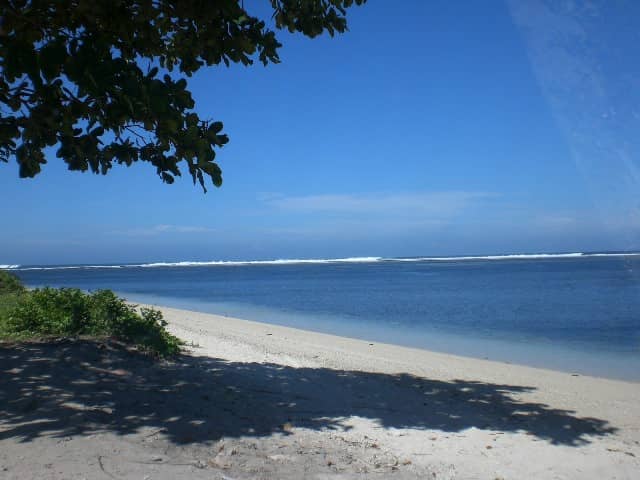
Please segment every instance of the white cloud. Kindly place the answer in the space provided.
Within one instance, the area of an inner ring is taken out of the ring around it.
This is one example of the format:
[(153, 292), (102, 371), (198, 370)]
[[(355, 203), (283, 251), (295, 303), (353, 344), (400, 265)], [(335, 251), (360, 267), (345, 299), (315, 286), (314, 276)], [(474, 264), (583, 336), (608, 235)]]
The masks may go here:
[(293, 212), (394, 215), (427, 216), (435, 218), (449, 217), (457, 214), (469, 207), (476, 205), (481, 201), (496, 197), (495, 194), (481, 192), (446, 191), (440, 192), (361, 194), (327, 194), (300, 196), (271, 195), (262, 199), (267, 204), (278, 209)]
[(168, 225), (158, 225), (154, 227), (156, 231), (161, 232), (159, 233), (165, 232), (188, 233), (210, 232), (216, 230), (211, 228), (199, 226), (190, 226)]
[(146, 227), (139, 227), (122, 230), (116, 230), (108, 233), (115, 235), (130, 236), (154, 236), (173, 233), (202, 233), (213, 232), (217, 230), (208, 227), (198, 226), (188, 226), (164, 224), (157, 225)]
[(569, 214), (568, 215), (556, 214), (550, 215), (542, 215), (534, 218), (533, 222), (537, 227), (542, 228), (573, 228), (583, 223), (583, 220)]

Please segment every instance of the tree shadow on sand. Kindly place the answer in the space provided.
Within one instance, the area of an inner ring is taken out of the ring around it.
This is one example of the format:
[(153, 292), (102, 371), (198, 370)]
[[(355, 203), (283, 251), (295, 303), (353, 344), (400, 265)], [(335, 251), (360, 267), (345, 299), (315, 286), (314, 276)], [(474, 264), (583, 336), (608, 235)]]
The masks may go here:
[(576, 417), (572, 411), (557, 409), (544, 404), (520, 401), (511, 395), (534, 390), (527, 387), (458, 380), (446, 382), (404, 374), (386, 374), (316, 368), (296, 368), (271, 364), (235, 363), (207, 357), (180, 356), (175, 362), (158, 363), (111, 342), (104, 343), (85, 340), (64, 340), (55, 342), (0, 346), (0, 440), (11, 438), (26, 442), (38, 436), (64, 437), (101, 432), (134, 433), (144, 428), (158, 429), (176, 444), (212, 441), (225, 437), (253, 436), (258, 437), (287, 432), (289, 425), (311, 429), (349, 429), (345, 420), (352, 416), (375, 420), (382, 427), (424, 429), (457, 432), (469, 428), (525, 433), (555, 444), (577, 446), (617, 431), (604, 420)]

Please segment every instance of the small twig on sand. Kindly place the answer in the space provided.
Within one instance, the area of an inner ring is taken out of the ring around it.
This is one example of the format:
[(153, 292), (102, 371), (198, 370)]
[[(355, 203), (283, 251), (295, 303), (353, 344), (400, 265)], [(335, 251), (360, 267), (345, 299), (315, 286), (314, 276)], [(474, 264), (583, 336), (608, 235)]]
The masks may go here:
[(167, 431), (166, 427), (162, 427), (162, 428), (157, 429), (143, 436), (143, 438), (147, 438), (157, 434), (159, 433), (163, 433)]
[(100, 456), (97, 457), (100, 468), (104, 474), (105, 474), (111, 478), (118, 480), (114, 475), (106, 471), (103, 464), (102, 460), (102, 456), (98, 455)]

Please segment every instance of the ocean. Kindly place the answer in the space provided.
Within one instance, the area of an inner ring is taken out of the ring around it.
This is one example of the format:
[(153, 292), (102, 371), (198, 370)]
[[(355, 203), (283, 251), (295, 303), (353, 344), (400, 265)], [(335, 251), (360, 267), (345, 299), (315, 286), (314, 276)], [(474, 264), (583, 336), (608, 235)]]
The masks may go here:
[(392, 258), (373, 257), (338, 259), (154, 263), (119, 265), (0, 266), (11, 270), (30, 286), (77, 287), (86, 290), (109, 288), (130, 300), (214, 313), (310, 330), (467, 356), (635, 381), (640, 381), (640, 254), (559, 254), (449, 257)]

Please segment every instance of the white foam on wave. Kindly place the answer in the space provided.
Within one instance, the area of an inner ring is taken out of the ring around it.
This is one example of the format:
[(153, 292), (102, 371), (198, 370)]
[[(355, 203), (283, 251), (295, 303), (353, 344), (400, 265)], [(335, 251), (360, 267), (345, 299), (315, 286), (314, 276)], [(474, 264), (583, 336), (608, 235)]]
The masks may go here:
[(19, 265), (14, 268), (21, 271), (38, 270), (63, 270), (86, 269), (114, 269), (124, 268), (129, 265), (80, 265), (58, 266), (36, 267), (21, 267)]
[(28, 267), (20, 268), (21, 271), (32, 270), (60, 270), (83, 269), (135, 268), (181, 267), (216, 266), (268, 265), (320, 264), (335, 263), (369, 263), (384, 260), (380, 257), (351, 257), (347, 258), (323, 259), (287, 259), (265, 260), (237, 261), (192, 261), (170, 262), (158, 262), (139, 264), (105, 265), (83, 265), (61, 266), (33, 267)]
[(194, 261), (172, 262), (160, 262), (132, 265), (126, 265), (132, 267), (150, 268), (157, 267), (177, 267), (200, 266), (224, 266), (247, 265), (277, 265), (300, 264), (315, 264), (338, 263), (369, 263), (383, 260), (382, 257), (351, 257), (347, 258), (323, 259), (287, 259), (265, 260), (237, 261)]
[(573, 258), (604, 257), (621, 257), (640, 256), (640, 252), (616, 253), (585, 253), (577, 252), (575, 253), (543, 254), (545, 253), (535, 254), (516, 254), (498, 255), (476, 256), (433, 257), (418, 257), (390, 259), (394, 261), (407, 262), (434, 261), (457, 261), (480, 260), (503, 260), (526, 259), (534, 260), (537, 259), (550, 259)]
[(614, 257), (635, 256), (640, 256), (640, 253), (590, 253), (586, 254), (582, 254), (585, 256), (590, 257)]
[(0, 269), (13, 269), (22, 271), (33, 270), (55, 270), (145, 268), (172, 267), (238, 266), (264, 265), (328, 264), (345, 263), (407, 262), (449, 262), (479, 260), (483, 261), (516, 260), (521, 259), (528, 260), (597, 257), (619, 257), (640, 256), (640, 252), (616, 253), (586, 253), (577, 252), (573, 253), (563, 253), (551, 254), (547, 253), (531, 254), (515, 254), (476, 256), (424, 257), (393, 258), (377, 257), (355, 257), (324, 259), (286, 259), (264, 260), (236, 260), (200, 261), (160, 262), (133, 264), (109, 265), (80, 265), (29, 267), (22, 267), (18, 265), (0, 265)]
[[(536, 259), (559, 258), (573, 258), (586, 256), (590, 256), (590, 254), (578, 253), (565, 253), (561, 254), (518, 254), (498, 255), (476, 256), (435, 257), (426, 257), (404, 258), (398, 258), (393, 260), (406, 262), (427, 261), (454, 261), (477, 260), (501, 260), (524, 259)], [(608, 254), (600, 254), (604, 256)]]

